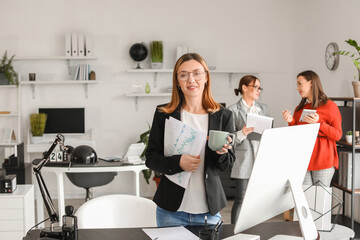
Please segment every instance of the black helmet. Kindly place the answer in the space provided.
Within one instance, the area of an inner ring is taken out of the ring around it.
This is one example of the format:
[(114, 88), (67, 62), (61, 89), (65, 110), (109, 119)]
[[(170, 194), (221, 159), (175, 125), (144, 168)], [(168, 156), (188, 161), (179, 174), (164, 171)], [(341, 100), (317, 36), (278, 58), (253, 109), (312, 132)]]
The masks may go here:
[(95, 151), (92, 147), (85, 145), (80, 145), (73, 150), (71, 154), (71, 161), (72, 163), (87, 164), (94, 164), (98, 162), (97, 157), (97, 155)]

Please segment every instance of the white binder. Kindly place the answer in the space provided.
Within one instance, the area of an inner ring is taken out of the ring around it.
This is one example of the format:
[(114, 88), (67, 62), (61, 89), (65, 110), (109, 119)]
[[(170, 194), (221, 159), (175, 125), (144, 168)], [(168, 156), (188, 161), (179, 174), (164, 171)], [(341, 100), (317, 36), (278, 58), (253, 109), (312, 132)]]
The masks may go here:
[(72, 52), (72, 56), (75, 57), (73, 56), (78, 56), (78, 44), (77, 33), (72, 33), (71, 37), (72, 45), (71, 44)]
[(71, 44), (71, 35), (70, 33), (66, 33), (65, 36), (65, 55), (66, 57), (70, 57), (72, 55)]
[(85, 39), (85, 55), (87, 56), (91, 56), (93, 55), (92, 50), (93, 52), (92, 39), (92, 35), (90, 34), (86, 34)]
[(85, 41), (84, 38), (84, 34), (80, 33), (78, 33), (78, 56), (85, 56), (85, 49), (84, 45)]

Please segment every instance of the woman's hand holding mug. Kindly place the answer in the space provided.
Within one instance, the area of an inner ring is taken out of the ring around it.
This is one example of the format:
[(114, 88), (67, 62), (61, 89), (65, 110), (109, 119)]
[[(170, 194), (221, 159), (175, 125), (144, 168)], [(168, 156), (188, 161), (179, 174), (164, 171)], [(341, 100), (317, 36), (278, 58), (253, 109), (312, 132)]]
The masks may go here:
[(232, 145), (234, 144), (233, 140), (235, 137), (236, 136), (232, 133), (227, 132), (223, 131), (214, 130), (210, 130), (209, 132), (208, 143), (209, 148), (217, 153), (221, 155), (227, 153), (229, 149), (232, 149)]

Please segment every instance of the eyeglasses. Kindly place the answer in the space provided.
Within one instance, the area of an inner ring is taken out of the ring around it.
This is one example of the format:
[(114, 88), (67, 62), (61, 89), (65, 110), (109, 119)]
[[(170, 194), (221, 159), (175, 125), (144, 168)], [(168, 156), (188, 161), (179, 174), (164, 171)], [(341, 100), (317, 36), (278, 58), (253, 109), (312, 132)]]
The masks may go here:
[(178, 72), (177, 76), (179, 80), (184, 81), (188, 80), (190, 76), (191, 73), (192, 75), (194, 80), (198, 81), (202, 80), (207, 73), (206, 72), (198, 71), (189, 72), (185, 71), (183, 71), (179, 73)]
[(252, 85), (248, 85), (248, 87), (252, 87), (257, 91), (263, 92), (261, 91), (265, 90), (259, 86)]

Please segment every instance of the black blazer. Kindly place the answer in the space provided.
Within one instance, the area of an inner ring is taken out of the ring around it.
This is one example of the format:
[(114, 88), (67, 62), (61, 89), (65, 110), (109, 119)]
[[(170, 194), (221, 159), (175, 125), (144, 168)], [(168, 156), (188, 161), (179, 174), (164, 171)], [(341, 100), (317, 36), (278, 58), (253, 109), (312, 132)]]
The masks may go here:
[[(158, 106), (154, 115), (152, 126), (149, 138), (149, 143), (146, 152), (146, 166), (155, 171), (170, 175), (183, 171), (179, 164), (181, 155), (175, 155), (168, 157), (164, 157), (164, 141), (165, 119), (168, 119), (170, 116), (180, 120), (180, 106), (172, 114), (167, 114), (159, 111)], [(211, 214), (214, 215), (226, 206), (226, 198), (219, 175), (219, 171), (230, 171), (235, 160), (235, 156), (233, 150), (229, 150), (226, 154), (220, 155), (210, 149), (206, 143), (204, 170), (204, 177), (205, 187), (208, 205)], [(181, 204), (185, 189), (169, 180), (166, 176), (162, 175), (161, 180), (153, 200), (158, 206), (166, 210), (174, 212), (178, 210)], [(209, 121), (208, 130), (220, 130), (230, 132), (234, 132), (233, 116), (231, 111), (223, 108), (218, 112), (209, 114)]]

